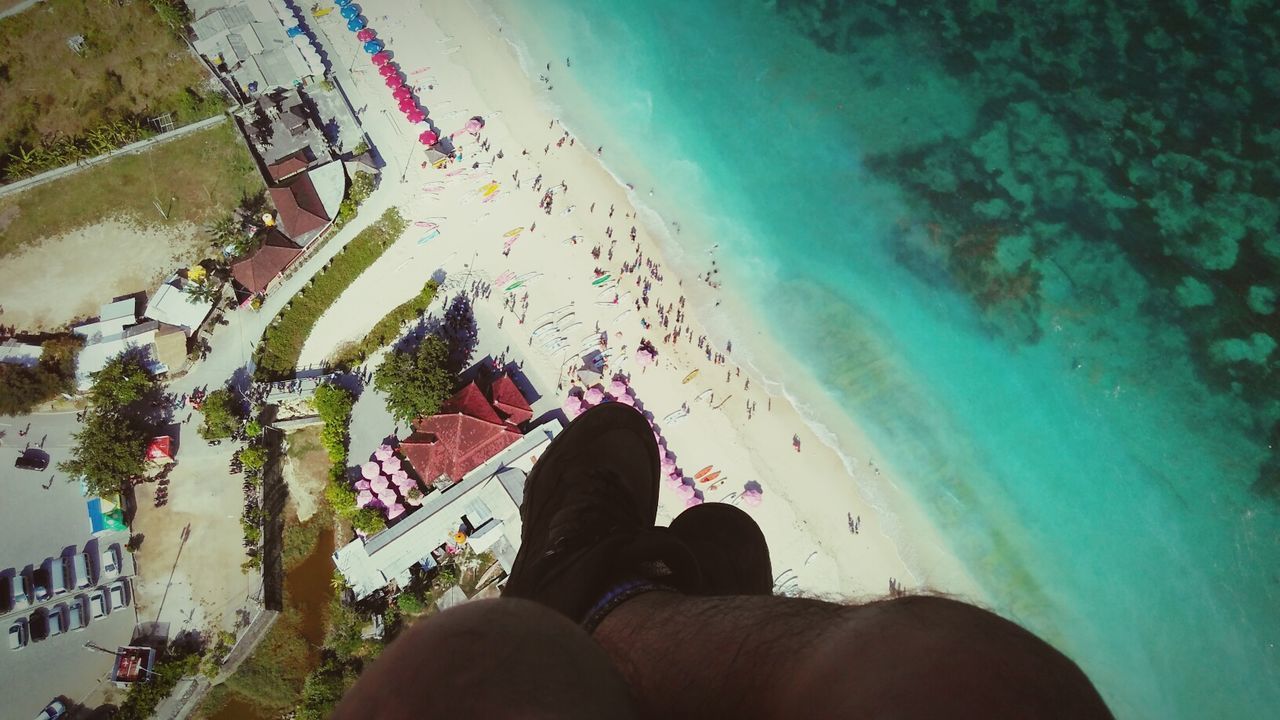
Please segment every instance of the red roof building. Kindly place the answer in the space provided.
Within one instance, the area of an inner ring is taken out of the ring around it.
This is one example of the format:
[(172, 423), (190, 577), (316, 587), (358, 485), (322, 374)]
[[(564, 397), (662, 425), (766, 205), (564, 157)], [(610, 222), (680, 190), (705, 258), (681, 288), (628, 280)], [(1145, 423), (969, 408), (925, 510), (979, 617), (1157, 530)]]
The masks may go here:
[(531, 406), (510, 376), (502, 374), (491, 385), (489, 389), (489, 398), (497, 411), (510, 424), (518, 425), (528, 422), (533, 416)]
[(521, 438), (522, 433), (511, 419), (514, 415), (503, 407), (519, 411), (521, 404), (531, 417), (528, 404), (513, 383), (503, 376), (494, 382), (491, 392), (505, 379), (511, 386), (501, 390), (502, 405), (491, 401), (474, 381), (459, 390), (442, 408), (440, 413), (429, 417), (421, 417), (413, 422), (411, 434), (400, 441), (400, 450), (423, 482), (429, 486), (441, 481), (457, 481)]
[(276, 162), (267, 166), (268, 173), (273, 181), (280, 181), (290, 177), (308, 168), (307, 150), (305, 148), (282, 158)]
[(282, 186), (269, 188), (269, 193), (278, 213), (278, 225), (289, 238), (296, 240), (309, 233), (321, 230), (330, 222), (316, 188), (309, 175), (305, 173), (295, 177)]
[(303, 250), (277, 231), (269, 230), (262, 245), (250, 255), (239, 261), (232, 264), (231, 272), (235, 281), (251, 294), (265, 293), (269, 287)]

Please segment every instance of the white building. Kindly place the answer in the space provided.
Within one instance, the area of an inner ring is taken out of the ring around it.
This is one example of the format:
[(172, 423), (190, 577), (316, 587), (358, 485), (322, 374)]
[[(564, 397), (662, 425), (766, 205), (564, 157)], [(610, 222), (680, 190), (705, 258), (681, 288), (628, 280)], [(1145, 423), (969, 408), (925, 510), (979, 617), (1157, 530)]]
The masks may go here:
[(194, 300), (185, 289), (186, 281), (175, 274), (162, 284), (151, 297), (148, 302), (144, 317), (155, 320), (161, 323), (181, 328), (187, 336), (191, 336), (201, 326), (212, 310), (214, 304), (212, 300)]
[(553, 422), (537, 427), (446, 489), (435, 489), (426, 496), (422, 506), (392, 527), (362, 540), (358, 538), (333, 553), (333, 560), (359, 600), (395, 581), (403, 587), (408, 584), (412, 566), (431, 567), (460, 529), (468, 534), (467, 545), (477, 552), (491, 551), (509, 573), (519, 547), (522, 526), (519, 511), (522, 502), (526, 475), (554, 437), (561, 431), (561, 425)]

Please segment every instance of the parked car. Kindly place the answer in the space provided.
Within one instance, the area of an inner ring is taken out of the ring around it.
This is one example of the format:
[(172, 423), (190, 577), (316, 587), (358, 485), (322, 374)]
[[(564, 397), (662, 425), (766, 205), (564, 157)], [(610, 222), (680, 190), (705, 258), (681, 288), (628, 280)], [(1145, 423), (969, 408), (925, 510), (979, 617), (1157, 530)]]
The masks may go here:
[(64, 633), (68, 631), (67, 616), (67, 607), (64, 603), (60, 603), (48, 610), (48, 637), (53, 637)]
[(53, 595), (59, 595), (70, 591), (73, 586), (73, 571), (71, 558), (59, 556), (46, 561), (48, 571), (49, 587)]
[(94, 578), (92, 574), (92, 567), (88, 552), (80, 552), (73, 556), (72, 563), (74, 574), (74, 584), (77, 589), (82, 589), (90, 587), (94, 585)]
[(83, 630), (88, 624), (90, 620), (89, 618), (88, 597), (85, 595), (80, 595), (73, 600), (69, 605), (68, 624), (68, 631), (74, 631)]
[(8, 632), (9, 642), (9, 646), (11, 650), (19, 650), (23, 648), (28, 644), (29, 640), (28, 621), (23, 618), (17, 618), (11, 625)]
[(127, 585), (128, 580), (122, 579), (109, 587), (109, 591), (111, 611), (113, 612), (121, 608), (128, 607), (130, 599), (129, 589)]
[(54, 700), (42, 710), (35, 720), (59, 720), (65, 716), (67, 711), (65, 705), (58, 700)]
[(32, 604), (32, 589), (29, 574), (25, 572), (16, 572), (11, 578), (9, 583), (11, 588), (12, 609), (20, 609), (28, 607)]
[(15, 467), (20, 469), (38, 471), (43, 471), (48, 467), (49, 459), (47, 455), (25, 451), (15, 459)]
[(31, 642), (39, 642), (45, 640), (49, 635), (49, 610), (45, 608), (38, 608), (28, 617), (28, 628), (29, 638)]
[(101, 551), (101, 563), (100, 570), (102, 579), (111, 579), (117, 577), (121, 572), (122, 565), (120, 548), (118, 544), (112, 544)]
[(33, 597), (36, 602), (42, 602), (50, 599), (53, 595), (53, 589), (51, 577), (51, 566), (55, 563), (55, 559), (49, 558), (39, 567), (34, 569), (31, 574), (31, 582), (33, 589)]
[(104, 617), (109, 614), (109, 609), (105, 590), (99, 589), (89, 594), (88, 599), (88, 603), (92, 619), (95, 620)]

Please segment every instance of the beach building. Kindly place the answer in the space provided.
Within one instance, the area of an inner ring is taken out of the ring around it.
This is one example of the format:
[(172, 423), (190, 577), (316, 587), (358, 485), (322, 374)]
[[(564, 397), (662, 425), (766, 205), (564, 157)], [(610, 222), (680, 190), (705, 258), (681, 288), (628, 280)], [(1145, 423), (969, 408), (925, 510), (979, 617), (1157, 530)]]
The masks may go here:
[(218, 72), (230, 77), (241, 92), (250, 97), (282, 88), (292, 88), (324, 75), (324, 66), (320, 55), (298, 23), (292, 11), (284, 0), (245, 0), (241, 2), (208, 10), (190, 24), (196, 39), (192, 45)]
[(39, 363), (43, 350), (42, 346), (25, 343), (12, 339), (0, 343), (0, 362), (10, 363), (27, 367), (34, 367)]
[(284, 179), (316, 162), (325, 162), (332, 158), (330, 146), (310, 97), (299, 88), (290, 88), (263, 94), (237, 114), (252, 148), (268, 169), (268, 184)]
[(362, 599), (394, 582), (401, 586), (408, 584), (414, 565), (430, 570), (445, 556), (457, 551), (460, 539), (477, 552), (492, 551), (505, 571), (510, 571), (520, 544), (521, 523), (519, 509), (523, 499), (524, 482), (535, 461), (561, 429), (557, 421), (542, 425), (517, 438), (453, 483), (437, 485), (425, 496), (422, 506), (391, 527), (364, 539), (359, 538), (334, 552), (333, 559), (357, 599)]
[(193, 299), (187, 291), (189, 281), (175, 274), (163, 283), (149, 299), (143, 317), (157, 321), (163, 324), (179, 328), (189, 337), (196, 333), (212, 311), (214, 304), (212, 300)]
[(186, 334), (182, 328), (152, 320), (139, 323), (137, 315), (137, 301), (130, 297), (102, 305), (98, 319), (73, 327), (72, 331), (85, 339), (85, 345), (77, 357), (76, 378), (77, 387), (82, 391), (88, 389), (92, 382), (90, 375), (102, 369), (111, 360), (126, 352), (139, 352), (145, 367), (153, 374), (161, 374), (183, 365), (186, 357)]
[(269, 188), (268, 192), (277, 210), (276, 224), (283, 234), (300, 247), (306, 247), (329, 227), (336, 216), (346, 190), (346, 178), (342, 162), (332, 161), (320, 166), (299, 172), (282, 185)]
[(277, 230), (268, 229), (260, 246), (244, 258), (232, 264), (231, 273), (241, 295), (248, 297), (269, 292), (292, 262), (302, 253), (302, 249)]
[(428, 490), (418, 508), (389, 528), (364, 539), (359, 538), (334, 553), (334, 562), (359, 600), (395, 581), (401, 587), (409, 582), (414, 565), (427, 570), (465, 545), (477, 552), (491, 551), (504, 569), (509, 572), (519, 546), (521, 524), (519, 510), (523, 500), (524, 479), (539, 456), (562, 428), (558, 422), (545, 423), (524, 433), (520, 427), (533, 419), (529, 403), (510, 376), (503, 373), (489, 380), (471, 380), (448, 401), (436, 415), (416, 419), (408, 436), (400, 441), (399, 451)]

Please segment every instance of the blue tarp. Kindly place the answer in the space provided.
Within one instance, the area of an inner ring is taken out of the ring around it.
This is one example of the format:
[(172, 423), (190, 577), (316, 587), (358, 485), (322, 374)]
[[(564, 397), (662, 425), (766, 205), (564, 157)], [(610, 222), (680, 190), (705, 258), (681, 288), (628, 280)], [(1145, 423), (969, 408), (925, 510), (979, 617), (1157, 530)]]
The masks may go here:
[(95, 535), (105, 529), (105, 522), (101, 508), (101, 499), (96, 497), (87, 501), (86, 505), (91, 526), (91, 532)]

